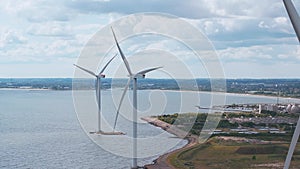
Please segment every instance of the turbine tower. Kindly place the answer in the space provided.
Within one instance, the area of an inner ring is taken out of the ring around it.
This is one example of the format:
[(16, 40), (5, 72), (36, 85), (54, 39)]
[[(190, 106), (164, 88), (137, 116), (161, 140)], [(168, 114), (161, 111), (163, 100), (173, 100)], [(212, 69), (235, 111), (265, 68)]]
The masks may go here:
[(98, 75), (91, 71), (75, 64), (73, 64), (73, 65), (82, 70), (90, 74), (91, 75), (96, 77), (96, 94), (98, 109), (98, 128), (96, 132), (97, 134), (101, 134), (104, 133), (101, 129), (101, 78), (105, 78), (105, 76), (106, 75), (102, 74), (107, 67), (116, 56), (118, 54), (115, 54), (114, 57), (111, 58), (102, 69)]
[(158, 69), (162, 67), (156, 67), (143, 70), (136, 73), (132, 73), (130, 66), (127, 60), (120, 47), (115, 34), (112, 27), (111, 28), (114, 38), (116, 44), (119, 52), (125, 65), (127, 70), (129, 74), (129, 78), (122, 95), (120, 101), (117, 112), (114, 125), (114, 129), (112, 130), (115, 130), (116, 125), (120, 109), (122, 103), (125, 95), (127, 91), (131, 81), (133, 81), (133, 162), (132, 167), (133, 169), (137, 169), (138, 168), (137, 163), (137, 79), (140, 78), (145, 78), (145, 74)]
[[(295, 31), (299, 42), (300, 42), (300, 18), (291, 0), (283, 0), (284, 4)], [(297, 143), (299, 138), (300, 130), (300, 117), (299, 117), (292, 139), (287, 156), (285, 161), (284, 168), (284, 169), (288, 169), (289, 168), (292, 157)]]

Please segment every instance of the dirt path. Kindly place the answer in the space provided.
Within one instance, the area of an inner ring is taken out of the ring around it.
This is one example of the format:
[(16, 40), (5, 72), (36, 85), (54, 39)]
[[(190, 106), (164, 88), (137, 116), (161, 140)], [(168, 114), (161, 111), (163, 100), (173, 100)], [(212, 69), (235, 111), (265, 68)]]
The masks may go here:
[(188, 140), (188, 144), (183, 147), (165, 154), (160, 156), (159, 158), (154, 161), (154, 164), (149, 164), (144, 166), (144, 168), (149, 169), (174, 169), (174, 168), (170, 163), (168, 160), (168, 157), (172, 154), (176, 153), (180, 151), (191, 147), (197, 144), (198, 142), (198, 136), (194, 135), (188, 135), (188, 133), (176, 127), (171, 125), (156, 118), (149, 117), (145, 117), (141, 119), (155, 126), (159, 127), (168, 132), (175, 135), (180, 138), (186, 139)]

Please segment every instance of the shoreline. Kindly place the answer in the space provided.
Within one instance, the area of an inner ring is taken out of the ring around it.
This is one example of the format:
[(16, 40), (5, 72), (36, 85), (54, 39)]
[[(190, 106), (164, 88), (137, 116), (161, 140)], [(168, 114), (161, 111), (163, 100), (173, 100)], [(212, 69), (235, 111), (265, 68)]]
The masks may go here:
[(144, 165), (144, 168), (149, 169), (174, 169), (174, 168), (170, 163), (168, 159), (169, 155), (171, 155), (178, 152), (191, 147), (198, 144), (198, 136), (194, 135), (188, 134), (188, 132), (182, 130), (177, 128), (177, 127), (171, 125), (156, 118), (150, 117), (142, 117), (141, 119), (149, 123), (150, 124), (160, 128), (180, 138), (185, 139), (189, 142), (188, 143), (182, 147), (172, 151), (159, 156), (157, 159), (153, 160), (153, 164), (148, 164)]
[[(278, 96), (260, 94), (242, 93), (234, 93), (215, 91), (205, 91), (187, 90), (182, 90), (158, 89), (143, 89), (146, 91), (156, 91), (175, 92), (186, 92), (202, 94), (215, 94), (233, 96), (247, 96), (254, 97), (271, 98), (277, 98), (285, 100), (288, 99), (295, 101), (300, 101), (300, 98), (294, 97), (281, 96), (277, 97)], [(75, 91), (90, 91), (95, 89), (73, 89), (75, 90), (69, 89), (65, 89), (57, 90), (48, 88), (42, 89), (44, 88), (16, 88), (2, 87), (4, 88), (0, 88), (0, 90), (7, 91), (15, 90), (34, 91)], [(104, 89), (104, 91), (109, 91), (113, 89), (111, 89)], [(118, 89), (123, 89), (121, 88), (115, 88)]]
[(245, 93), (234, 93), (228, 92), (212, 91), (204, 91), (188, 90), (175, 90), (165, 89), (167, 90), (161, 89), (150, 89), (148, 90), (159, 91), (176, 92), (186, 92), (197, 93), (202, 94), (200, 93), (207, 94), (221, 94), (225, 95), (234, 96), (238, 95), (243, 96), (264, 97), (271, 98), (290, 99), (294, 99), (300, 101), (300, 98), (295, 97), (279, 96), (279, 97), (272, 95), (257, 94)]
[(17, 90), (30, 91), (49, 91), (52, 89), (44, 88), (46, 89), (42, 88), (0, 88), (0, 90), (7, 91)]

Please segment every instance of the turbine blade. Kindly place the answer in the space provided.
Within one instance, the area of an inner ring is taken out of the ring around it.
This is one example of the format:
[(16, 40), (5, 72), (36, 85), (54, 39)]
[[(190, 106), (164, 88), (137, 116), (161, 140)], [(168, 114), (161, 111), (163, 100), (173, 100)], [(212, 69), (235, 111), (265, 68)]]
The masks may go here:
[[(300, 42), (300, 18), (294, 5), (292, 1), (290, 0), (283, 0), (285, 7), (288, 13), (290, 19), (292, 23), (293, 27), (295, 31), (299, 42)], [(293, 135), (292, 139), (285, 162), (284, 167), (284, 169), (288, 169), (290, 166), (291, 161), (293, 154), (295, 150), (296, 145), (299, 138), (300, 132), (300, 117), (299, 117), (297, 125)]]
[(106, 64), (100, 72), (98, 76), (100, 76), (104, 71), (110, 63), (117, 55), (116, 53), (114, 56), (114, 57), (111, 58)]
[(140, 71), (135, 75), (142, 75), (155, 70), (162, 68), (163, 67), (153, 67), (155, 68), (151, 68), (144, 70)]
[(132, 71), (131, 70), (128, 62), (120, 47), (118, 42), (114, 31), (112, 27), (111, 28), (114, 38), (116, 44), (120, 54), (125, 65), (127, 70), (131, 77), (132, 74)]
[(120, 101), (117, 111), (116, 117), (115, 118), (113, 130), (115, 130), (116, 125), (120, 109), (125, 95), (128, 89), (130, 84), (131, 78), (129, 78), (127, 83), (125, 87), (122, 95)]
[(82, 67), (75, 64), (73, 64), (73, 65), (86, 72), (96, 77), (98, 76), (93, 72)]
[(299, 42), (300, 42), (300, 19), (299, 14), (298, 14), (296, 9), (292, 1), (290, 0), (283, 0), (285, 6), (290, 19), (292, 23), (293, 27), (295, 31)]

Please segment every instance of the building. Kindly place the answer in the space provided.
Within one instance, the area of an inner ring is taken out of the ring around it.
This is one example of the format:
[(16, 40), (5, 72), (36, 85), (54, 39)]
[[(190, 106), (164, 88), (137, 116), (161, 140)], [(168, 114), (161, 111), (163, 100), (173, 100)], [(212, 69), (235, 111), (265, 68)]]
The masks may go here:
[(278, 106), (274, 104), (259, 104), (259, 112), (258, 110), (259, 114), (264, 110), (277, 112), (278, 110)]

